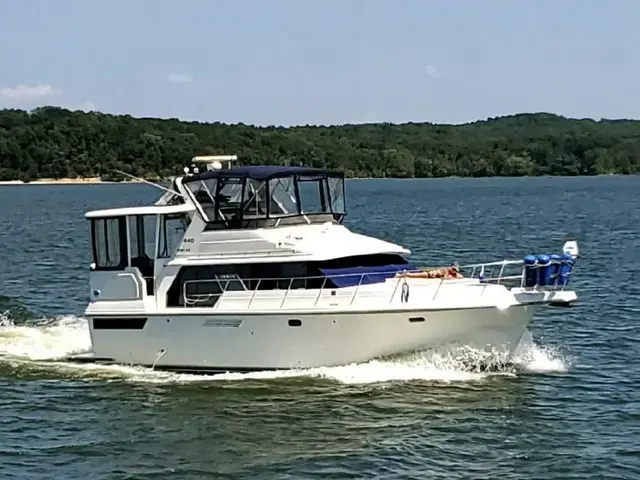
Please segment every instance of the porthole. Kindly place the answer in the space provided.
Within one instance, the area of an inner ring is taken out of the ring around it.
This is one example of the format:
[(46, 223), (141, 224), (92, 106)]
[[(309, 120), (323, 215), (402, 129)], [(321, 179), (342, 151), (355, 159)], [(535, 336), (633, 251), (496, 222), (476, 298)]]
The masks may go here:
[(298, 319), (289, 319), (288, 321), (288, 325), (291, 327), (299, 327), (302, 325), (302, 321)]

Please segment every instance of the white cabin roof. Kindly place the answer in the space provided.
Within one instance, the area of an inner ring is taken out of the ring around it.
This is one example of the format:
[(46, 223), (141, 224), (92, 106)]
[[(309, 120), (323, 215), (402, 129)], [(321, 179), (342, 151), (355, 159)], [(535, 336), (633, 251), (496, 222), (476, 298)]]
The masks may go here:
[(179, 204), (177, 205), (155, 205), (136, 207), (130, 207), (113, 209), (92, 211), (85, 214), (85, 218), (99, 218), (123, 216), (144, 215), (149, 215), (170, 214), (191, 212), (195, 210), (194, 206), (190, 204)]

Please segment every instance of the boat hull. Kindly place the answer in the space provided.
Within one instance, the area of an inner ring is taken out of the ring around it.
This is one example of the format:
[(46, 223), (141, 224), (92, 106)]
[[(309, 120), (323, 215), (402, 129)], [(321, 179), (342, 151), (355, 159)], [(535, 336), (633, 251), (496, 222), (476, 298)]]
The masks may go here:
[(94, 358), (117, 363), (150, 366), (159, 369), (190, 372), (247, 371), (275, 369), (291, 369), (341, 365), (362, 362), (381, 357), (445, 346), (467, 346), (474, 349), (512, 353), (540, 305), (514, 305), (504, 309), (492, 307), (440, 310), (423, 310), (372, 312), (319, 312), (299, 314), (277, 313), (221, 313), (192, 315), (102, 316), (89, 319)]

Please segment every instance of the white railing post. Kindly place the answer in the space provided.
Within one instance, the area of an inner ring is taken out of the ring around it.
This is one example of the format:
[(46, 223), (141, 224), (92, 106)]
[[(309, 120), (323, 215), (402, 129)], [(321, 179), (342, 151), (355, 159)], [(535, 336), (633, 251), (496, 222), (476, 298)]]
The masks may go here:
[(501, 267), (497, 281), (497, 285), (498, 283), (499, 285), (502, 278), (506, 264), (504, 262)]
[(443, 277), (440, 281), (432, 299), (433, 300), (435, 300), (444, 281), (444, 279)]
[(282, 308), (286, 300), (292, 285), (294, 278), (291, 278), (287, 289), (285, 293), (281, 303), (280, 308)]
[[(398, 280), (390, 298), (389, 303), (392, 303), (394, 297), (399, 285), (400, 285), (401, 281), (403, 277), (399, 275)], [(404, 269), (402, 273), (406, 273), (406, 269), (405, 271)]]
[(365, 274), (364, 273), (360, 275), (360, 277), (359, 282), (355, 289), (350, 302), (350, 305), (352, 305), (354, 301), (357, 294), (359, 288), (362, 283), (363, 279), (363, 278)]
[(258, 279), (258, 281), (253, 291), (253, 293), (250, 300), (248, 305), (247, 308), (250, 308), (256, 295), (256, 294), (261, 282), (261, 279)]
[(313, 306), (315, 307), (317, 304), (320, 298), (327, 281), (328, 277), (324, 277), (324, 280), (319, 291)]

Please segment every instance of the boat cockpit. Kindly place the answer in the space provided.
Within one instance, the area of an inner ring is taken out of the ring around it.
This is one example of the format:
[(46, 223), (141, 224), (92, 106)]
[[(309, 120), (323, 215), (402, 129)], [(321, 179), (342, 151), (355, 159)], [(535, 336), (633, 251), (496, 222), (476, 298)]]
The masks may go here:
[(274, 227), (288, 225), (333, 222), (341, 224), (346, 213), (344, 183), (344, 173), (303, 167), (269, 166), (246, 166), (183, 176), (182, 182), (206, 223), (208, 230)]

